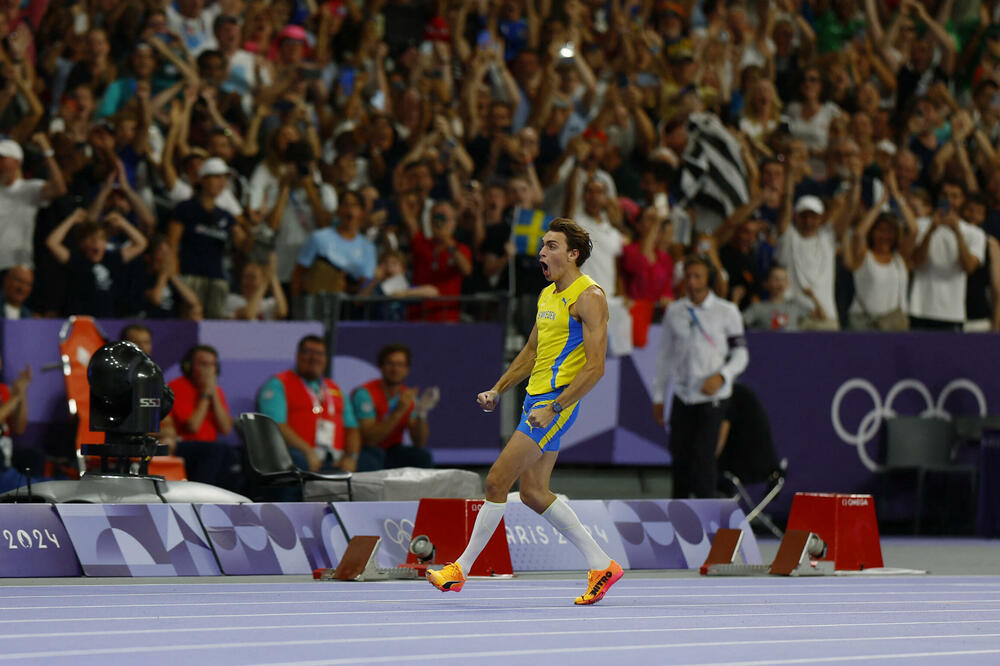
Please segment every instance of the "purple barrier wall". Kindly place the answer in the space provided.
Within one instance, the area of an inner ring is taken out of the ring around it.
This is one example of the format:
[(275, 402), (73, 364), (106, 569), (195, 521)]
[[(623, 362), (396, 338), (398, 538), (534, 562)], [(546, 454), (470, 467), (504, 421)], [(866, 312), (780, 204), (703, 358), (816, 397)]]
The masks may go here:
[(187, 504), (59, 504), (55, 507), (67, 530), (84, 572), (87, 576), (181, 576), (220, 575), (220, 569), (192, 505)]
[(347, 542), (339, 523), (330, 506), (324, 503), (264, 503), (260, 504), (227, 505), (203, 504), (195, 507), (219, 561), (223, 573), (227, 575), (251, 575), (307, 574), (318, 568), (334, 568), (346, 548)]
[(38, 577), (79, 576), (81, 572), (70, 538), (53, 506), (40, 504), (2, 504), (0, 510), (0, 577)]

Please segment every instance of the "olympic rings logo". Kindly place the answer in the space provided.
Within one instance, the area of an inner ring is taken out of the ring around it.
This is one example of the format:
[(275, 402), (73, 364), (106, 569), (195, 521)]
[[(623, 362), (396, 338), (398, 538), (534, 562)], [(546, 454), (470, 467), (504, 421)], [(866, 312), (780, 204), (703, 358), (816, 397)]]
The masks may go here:
[[(916, 391), (923, 399), (925, 407), (919, 416), (951, 419), (951, 414), (944, 409), (945, 402), (952, 393), (961, 390), (966, 391), (974, 397), (977, 403), (980, 416), (987, 416), (987, 401), (980, 387), (971, 380), (962, 378), (952, 380), (942, 390), (935, 402), (925, 384), (915, 379), (903, 379), (895, 383), (886, 396), (884, 404), (879, 393), (873, 384), (867, 380), (859, 378), (852, 378), (840, 386), (834, 396), (831, 407), (831, 420), (835, 431), (842, 441), (856, 448), (861, 461), (870, 471), (878, 472), (882, 467), (870, 457), (865, 445), (877, 436), (884, 420), (898, 415), (892, 406), (900, 394), (908, 390)], [(846, 395), (854, 390), (861, 390), (872, 399), (873, 407), (861, 420), (855, 433), (851, 433), (844, 426), (840, 415), (841, 405)]]
[(409, 549), (409, 544), (412, 538), (413, 522), (408, 519), (403, 519), (397, 522), (391, 519), (386, 519), (383, 525), (384, 531), (388, 540), (401, 546), (405, 549)]

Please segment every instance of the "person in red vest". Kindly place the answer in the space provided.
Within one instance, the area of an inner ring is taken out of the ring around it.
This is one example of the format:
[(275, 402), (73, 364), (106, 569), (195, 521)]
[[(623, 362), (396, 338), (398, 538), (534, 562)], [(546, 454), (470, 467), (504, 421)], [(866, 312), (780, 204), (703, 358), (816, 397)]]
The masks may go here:
[(187, 479), (235, 490), (240, 483), (233, 478), (232, 469), (237, 460), (235, 448), (218, 439), (232, 432), (233, 424), (224, 390), (217, 384), (221, 368), (217, 349), (208, 345), (195, 345), (187, 351), (181, 362), (182, 375), (168, 383), (175, 395), (174, 405), (170, 414), (178, 440), (175, 453), (184, 460)]
[[(417, 389), (408, 387), (403, 383), (410, 372), (412, 354), (410, 348), (403, 344), (396, 343), (385, 346), (379, 352), (377, 360), (382, 376), (353, 390), (352, 400), (364, 446), (362, 450), (360, 467), (373, 470), (403, 467), (433, 467), (432, 455), (425, 447), (429, 434), (427, 415), (436, 406), (440, 395), (437, 387), (429, 387), (417, 398)], [(408, 430), (413, 446), (403, 445), (403, 435)]]
[(324, 376), (328, 360), (327, 346), (323, 339), (314, 335), (307, 335), (298, 343), (295, 368), (284, 371), (269, 379), (262, 388), (258, 397), (259, 411), (278, 423), (294, 462), (299, 468), (312, 471), (340, 469), (348, 471), (357, 471), (360, 446), (360, 436), (351, 403), (335, 382)]

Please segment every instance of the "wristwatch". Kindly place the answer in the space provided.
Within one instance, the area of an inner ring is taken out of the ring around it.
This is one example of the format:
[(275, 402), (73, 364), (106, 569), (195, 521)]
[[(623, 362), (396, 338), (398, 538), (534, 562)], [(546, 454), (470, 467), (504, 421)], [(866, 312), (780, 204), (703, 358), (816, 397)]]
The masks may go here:
[(552, 401), (551, 406), (552, 410), (557, 414), (561, 413), (563, 409), (562, 405), (557, 401)]

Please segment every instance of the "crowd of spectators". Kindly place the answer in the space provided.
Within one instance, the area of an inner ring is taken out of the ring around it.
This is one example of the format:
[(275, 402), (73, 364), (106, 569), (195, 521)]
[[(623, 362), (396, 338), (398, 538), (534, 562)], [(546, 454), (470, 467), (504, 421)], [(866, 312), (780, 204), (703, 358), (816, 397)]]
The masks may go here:
[[(694, 251), (711, 259), (715, 291), (742, 307), (749, 325), (783, 329), (1000, 329), (1000, 2), (991, 0), (329, 0), (2, 0), (0, 9), (0, 237), (5, 317), (82, 315), (162, 318), (285, 318), (301, 294), (330, 292), (415, 298), (479, 293), (516, 294), (531, 304), (543, 282), (534, 254), (542, 220), (565, 215), (581, 223), (595, 239), (595, 254), (584, 268), (606, 289), (612, 314), (612, 347), (642, 346), (658, 310), (682, 290), (679, 259)], [(710, 175), (750, 195), (735, 210), (709, 210), (682, 194), (685, 158), (694, 148), (687, 121), (696, 114), (715, 115), (741, 147), (738, 167)], [(380, 306), (376, 316), (452, 321), (461, 315), (455, 302), (438, 298), (417, 306)]]

